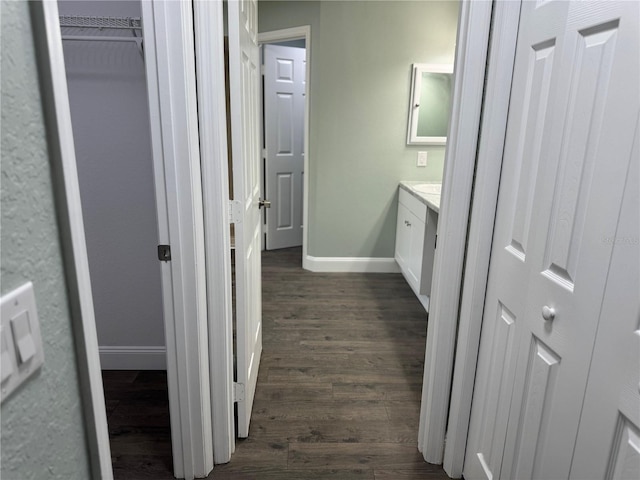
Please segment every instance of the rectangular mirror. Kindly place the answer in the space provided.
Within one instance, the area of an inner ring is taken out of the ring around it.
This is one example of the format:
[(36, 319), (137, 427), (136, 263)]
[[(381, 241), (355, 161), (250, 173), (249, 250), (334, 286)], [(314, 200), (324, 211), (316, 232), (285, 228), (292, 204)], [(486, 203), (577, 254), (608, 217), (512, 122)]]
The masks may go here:
[(453, 65), (445, 64), (413, 64), (413, 71), (409, 114), (407, 144), (412, 145), (445, 145), (450, 113), (451, 99), (453, 83)]

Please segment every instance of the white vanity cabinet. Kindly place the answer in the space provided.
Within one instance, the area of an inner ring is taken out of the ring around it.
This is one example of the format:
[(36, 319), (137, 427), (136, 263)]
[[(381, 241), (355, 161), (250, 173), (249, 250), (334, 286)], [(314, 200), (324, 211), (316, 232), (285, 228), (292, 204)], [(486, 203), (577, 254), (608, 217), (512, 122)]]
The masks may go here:
[(405, 278), (423, 305), (428, 311), (428, 299), (431, 289), (431, 281), (435, 251), (438, 212), (425, 201), (421, 195), (414, 195), (402, 186), (399, 190), (399, 195), (396, 236), (395, 258)]

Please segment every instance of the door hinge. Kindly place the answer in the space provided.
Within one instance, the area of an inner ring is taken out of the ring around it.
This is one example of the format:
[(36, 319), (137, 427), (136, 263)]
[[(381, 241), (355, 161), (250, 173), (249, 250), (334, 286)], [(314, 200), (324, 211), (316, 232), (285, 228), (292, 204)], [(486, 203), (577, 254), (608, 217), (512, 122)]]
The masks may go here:
[(244, 401), (245, 397), (245, 385), (243, 384), (234, 382), (233, 385), (233, 401), (234, 403), (242, 401)]
[(158, 259), (161, 261), (170, 261), (171, 259), (171, 250), (170, 245), (158, 245), (157, 249), (158, 253)]
[(435, 236), (434, 247), (435, 250), (437, 247), (437, 233)]
[(266, 148), (262, 150), (262, 158), (265, 159), (267, 158), (267, 150)]
[(265, 75), (265, 65), (263, 64), (261, 64), (260, 69), (261, 75)]
[(242, 219), (242, 205), (240, 201), (236, 200), (229, 200), (229, 215), (230, 223), (237, 224), (241, 223)]

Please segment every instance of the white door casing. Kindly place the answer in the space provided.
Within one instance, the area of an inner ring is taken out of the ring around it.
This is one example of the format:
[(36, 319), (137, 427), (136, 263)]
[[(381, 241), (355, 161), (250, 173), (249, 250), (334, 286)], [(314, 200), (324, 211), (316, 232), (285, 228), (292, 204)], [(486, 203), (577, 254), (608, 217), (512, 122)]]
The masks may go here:
[(443, 460), (448, 413), (459, 315), (460, 295), (464, 272), (467, 239), (472, 192), (486, 191), (485, 184), (474, 184), (480, 121), (483, 110), (483, 97), (493, 3), (467, 0), (460, 3), (454, 67), (454, 88), (446, 149), (442, 191), (437, 229), (439, 240), (434, 258), (433, 279), (429, 303), (429, 319), (425, 356), (425, 362), (418, 442), (418, 447), (427, 462), (440, 464)]
[(303, 201), (304, 147), (304, 121), (306, 76), (306, 52), (304, 48), (289, 47), (268, 44), (263, 46), (264, 60), (264, 120), (266, 152), (265, 167), (266, 191), (265, 196), (271, 203), (271, 208), (266, 210), (266, 246), (268, 250), (298, 246), (302, 245), (303, 227), (302, 221)]
[(443, 469), (452, 478), (461, 478), (464, 464), (481, 332), (483, 312), (493, 235), (510, 95), (520, 12), (520, 1), (495, 3), (493, 11), (492, 28), (485, 83), (481, 126), (479, 134), (474, 184), (465, 257), (463, 285), (461, 291), (453, 377), (446, 434), (447, 438), (444, 452)]
[[(501, 183), (465, 469), (465, 478), (568, 478), (582, 403), (612, 249), (601, 238), (615, 235), (638, 110), (637, 90), (637, 3), (553, 2), (523, 2)], [(636, 62), (635, 76), (628, 68)]]
[(260, 68), (257, 41), (257, 0), (228, 1), (229, 47), (229, 78), (230, 84), (234, 201), (239, 204), (240, 215), (235, 221), (236, 267), (237, 382), (244, 386), (244, 393), (238, 401), (238, 437), (247, 437), (262, 348), (261, 275), (261, 217), (259, 207), (260, 197), (259, 100)]
[(65, 281), (73, 330), (81, 400), (85, 425), (86, 444), (92, 478), (107, 480), (113, 479), (112, 463), (97, 336), (81, 202), (63, 50), (57, 2), (29, 2), (33, 32), (33, 39), (37, 60), (43, 111), (45, 117), (48, 139), (48, 150), (56, 207), (65, 272)]
[(204, 219), (198, 124), (193, 16), (192, 2), (142, 2), (146, 65), (160, 241), (171, 245), (171, 261), (161, 263), (167, 347), (167, 367), (174, 475), (178, 478), (197, 478), (206, 476), (213, 469), (213, 449), (210, 386), (205, 257)]
[(229, 191), (226, 100), (225, 89), (223, 7), (222, 2), (213, 2), (206, 0), (194, 0), (194, 34), (196, 51), (197, 85), (208, 85), (198, 91), (198, 123), (201, 154), (207, 284), (211, 391), (214, 463), (228, 463), (235, 446), (234, 408), (233, 395), (233, 344), (232, 291), (230, 245), (230, 229), (221, 227), (229, 224)]

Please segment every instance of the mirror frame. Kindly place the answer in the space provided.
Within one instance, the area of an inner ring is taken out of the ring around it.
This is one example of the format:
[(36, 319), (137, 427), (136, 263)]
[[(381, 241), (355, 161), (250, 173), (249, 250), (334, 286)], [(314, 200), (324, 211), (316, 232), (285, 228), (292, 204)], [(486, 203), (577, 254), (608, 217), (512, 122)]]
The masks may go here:
[(408, 145), (446, 145), (447, 136), (438, 137), (432, 136), (418, 136), (417, 134), (420, 104), (420, 100), (422, 77), (422, 73), (446, 73), (453, 74), (453, 64), (419, 64), (417, 63), (412, 65), (412, 77), (409, 109), (407, 142)]

